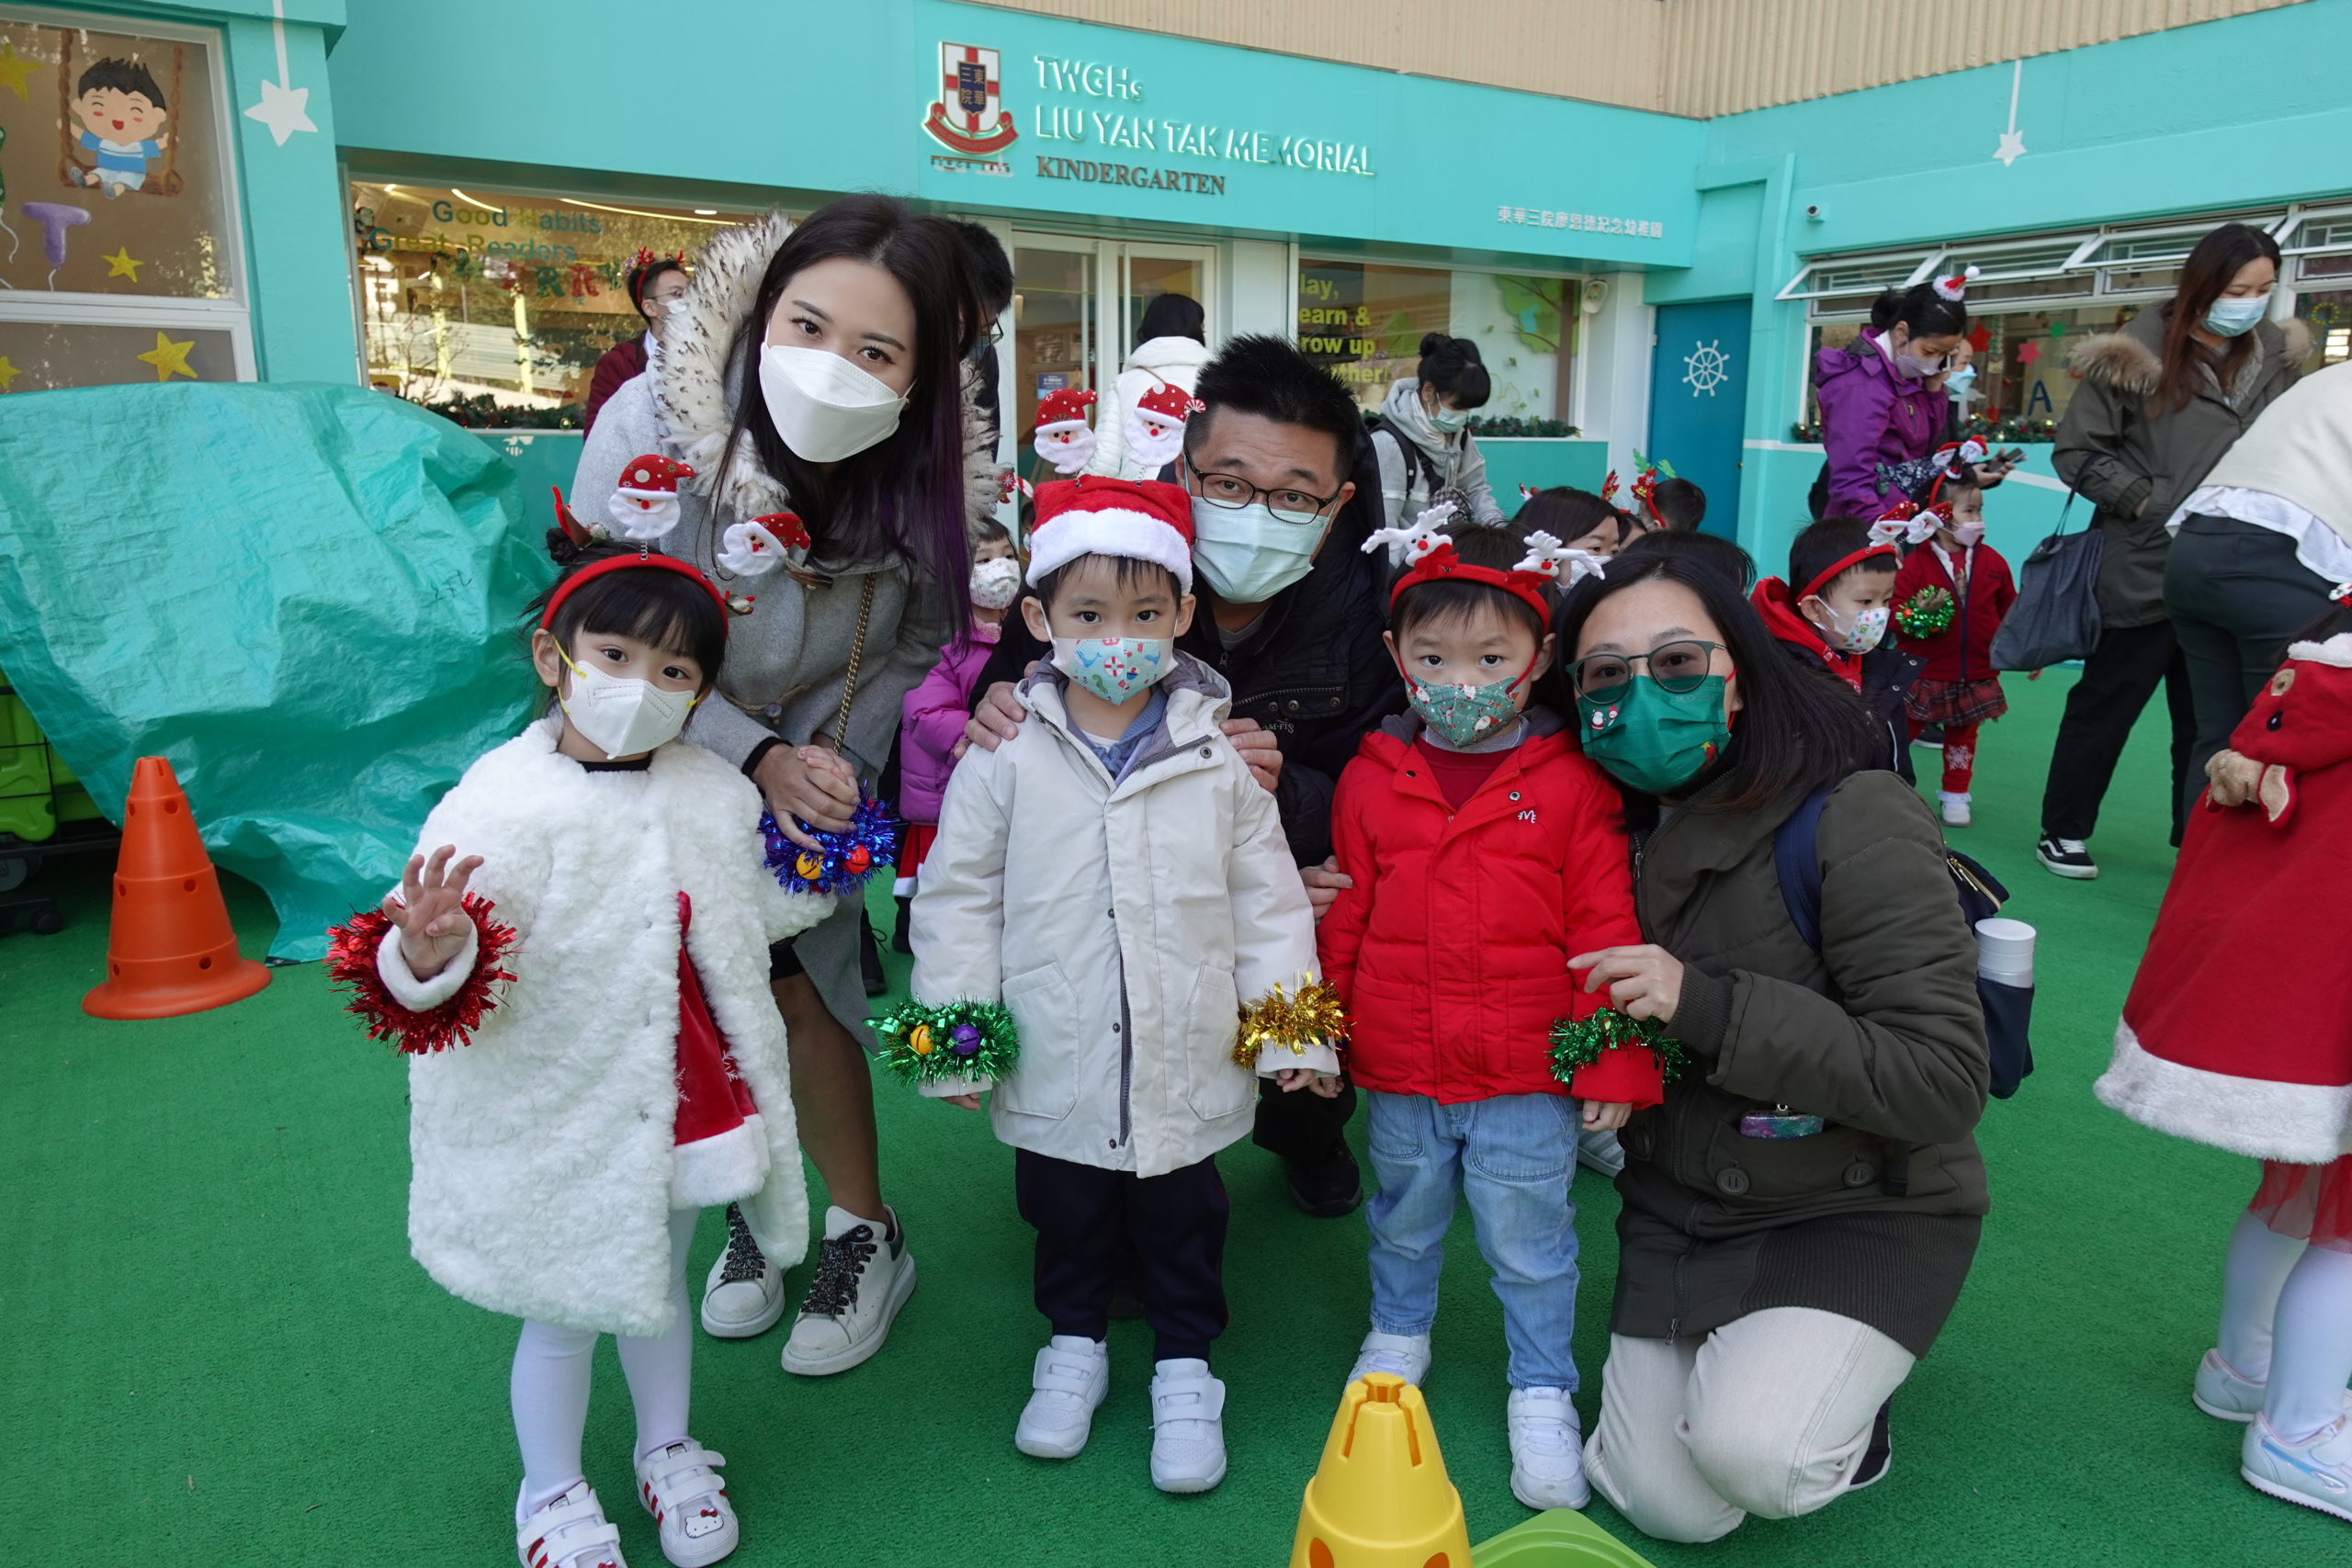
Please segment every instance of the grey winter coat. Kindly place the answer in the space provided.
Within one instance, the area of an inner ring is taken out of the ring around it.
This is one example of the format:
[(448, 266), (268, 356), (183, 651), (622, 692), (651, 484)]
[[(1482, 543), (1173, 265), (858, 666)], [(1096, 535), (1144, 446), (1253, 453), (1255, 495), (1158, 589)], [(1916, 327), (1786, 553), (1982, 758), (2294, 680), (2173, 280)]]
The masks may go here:
[(2163, 583), (2170, 540), (2165, 523), (2258, 414), (2297, 378), (2311, 339), (2301, 320), (2256, 324), (2253, 354), (2226, 391), (2207, 368), (2188, 405), (2176, 412), (2154, 412), (2168, 304), (2143, 310), (2118, 331), (2084, 339), (2069, 353), (2068, 369), (2080, 378), (2057, 432), (2052, 460), (2059, 476), (2094, 505), (2106, 539), (2098, 594), (2105, 626), (2120, 629), (2153, 625), (2165, 619)]
[[(1387, 435), (1375, 434), (1374, 442), (1380, 471), (1384, 525), (1392, 528), (1417, 517), (1429, 503), (1434, 489), (1453, 488), (1465, 493), (1468, 520), (1493, 526), (1506, 520), (1488, 482), (1485, 457), (1467, 430), (1449, 435), (1438, 432), (1419, 401), (1418, 378), (1408, 377), (1393, 383), (1380, 413)], [(1416, 450), (1404, 450), (1407, 442)]]
[[(1644, 934), (1686, 965), (1672, 1031), (1694, 1059), (1657, 1108), (1636, 1112), (1625, 1129), (1614, 1332), (1636, 1337), (1695, 1337), (1765, 1307), (1806, 1306), (1861, 1320), (1922, 1356), (1959, 1295), (1988, 1203), (1983, 1163), (1972, 1135), (1988, 1092), (1988, 1051), (1974, 985), (1975, 949), (1945, 867), (1939, 831), (1913, 788), (1890, 772), (1853, 773), (1828, 796), (1819, 819), (1822, 951), (1807, 946), (1789, 915), (1774, 868), (1774, 830), (1798, 802), (1736, 814), (1685, 807), (1639, 840), (1634, 900)], [(1825, 1120), (1813, 1136), (1773, 1139), (1742, 1135), (1742, 1117), (1781, 1108)]]
[[(655, 547), (697, 564), (726, 590), (752, 597), (753, 610), (733, 621), (717, 691), (696, 706), (684, 738), (742, 767), (770, 739), (795, 746), (833, 735), (867, 582), (875, 585), (854, 697), (840, 748), (869, 787), (885, 764), (900, 721), (903, 698), (933, 667), (954, 630), (946, 595), (896, 555), (868, 561), (809, 560), (831, 584), (809, 587), (784, 570), (749, 580), (732, 579), (714, 562), (721, 535), (734, 522), (793, 508), (789, 494), (747, 447), (729, 470), (726, 495), (712, 495), (745, 367), (728, 359), (735, 331), (752, 310), (762, 274), (792, 226), (782, 215), (719, 235), (706, 248), (681, 315), (661, 322), (649, 368), (610, 398), (584, 444), (570, 501), (582, 521), (602, 522), (622, 468), (636, 456), (655, 452), (692, 465), (698, 477), (681, 488), (679, 523)], [(833, 917), (798, 939), (797, 952), (836, 1019), (862, 1032), (866, 1005), (857, 966), (857, 902), (846, 899)], [(967, 511), (972, 524), (992, 517), (998, 493), (989, 434), (974, 409), (968, 377), (965, 395)]]

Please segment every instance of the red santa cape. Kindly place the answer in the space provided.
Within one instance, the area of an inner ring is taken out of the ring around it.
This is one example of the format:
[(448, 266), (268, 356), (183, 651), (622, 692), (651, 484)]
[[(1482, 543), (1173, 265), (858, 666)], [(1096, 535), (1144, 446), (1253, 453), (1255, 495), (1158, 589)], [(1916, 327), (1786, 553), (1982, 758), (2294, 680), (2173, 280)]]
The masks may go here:
[(2346, 948), (2346, 872), (2352, 860), (2352, 633), (2299, 644), (2232, 737), (2229, 747), (2261, 768), (2257, 797), (2245, 807), (2219, 807), (2209, 797), (2193, 816), (2164, 903), (2118, 1029), (2113, 1061), (2095, 1089), (2109, 1106), (2152, 1128), (2265, 1160), (2319, 1167), (2352, 1152), (2352, 953)]

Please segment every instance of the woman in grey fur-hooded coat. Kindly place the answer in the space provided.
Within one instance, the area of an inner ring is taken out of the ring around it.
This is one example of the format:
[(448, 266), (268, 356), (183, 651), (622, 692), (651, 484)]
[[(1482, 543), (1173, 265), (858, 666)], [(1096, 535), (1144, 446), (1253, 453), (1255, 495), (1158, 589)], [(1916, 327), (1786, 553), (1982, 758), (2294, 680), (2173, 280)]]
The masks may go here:
[[(750, 772), (772, 747), (834, 741), (869, 789), (886, 763), (898, 728), (903, 696), (931, 671), (964, 615), (968, 542), (946, 583), (900, 549), (837, 554), (824, 525), (812, 500), (795, 497), (783, 478), (766, 471), (745, 432), (731, 461), (723, 461), (758, 337), (740, 342), (775, 255), (796, 225), (779, 213), (758, 223), (719, 233), (703, 253), (683, 311), (657, 324), (650, 367), (609, 400), (584, 446), (571, 502), (582, 519), (602, 519), (624, 466), (641, 454), (659, 454), (692, 466), (697, 476), (680, 486), (680, 519), (656, 547), (695, 562), (731, 592), (752, 598), (752, 611), (735, 621), (717, 692), (698, 706), (684, 737)], [(795, 951), (831, 1015), (864, 1041), (865, 1000), (858, 965), (859, 905), (845, 898), (833, 917), (799, 938)], [(804, 558), (789, 570), (732, 580), (716, 558), (728, 525), (782, 511), (797, 513), (818, 536)], [(991, 518), (999, 494), (989, 435), (972, 413), (969, 385), (958, 389), (963, 409), (963, 502), (967, 525)], [(867, 580), (875, 589), (846, 735), (833, 736)], [(916, 425), (920, 389), (898, 433), (860, 458), (888, 456)]]

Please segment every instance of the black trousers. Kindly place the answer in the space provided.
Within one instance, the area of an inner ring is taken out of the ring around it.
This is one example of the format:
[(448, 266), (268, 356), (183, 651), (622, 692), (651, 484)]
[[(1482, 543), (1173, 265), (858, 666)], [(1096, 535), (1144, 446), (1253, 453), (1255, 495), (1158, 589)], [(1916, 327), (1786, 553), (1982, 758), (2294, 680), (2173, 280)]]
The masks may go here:
[(2103, 631), (2067, 701), (2051, 761), (2041, 815), (2042, 831), (2052, 838), (2088, 840), (2095, 831), (2098, 812), (2131, 731), (2159, 684), (2165, 687), (2172, 728), (2172, 842), (2178, 844), (2187, 817), (2183, 787), (2194, 728), (2186, 663), (2171, 623)]
[(1228, 1323), (1222, 1280), (1222, 1255), (1231, 1205), (1212, 1158), (1148, 1179), (1015, 1149), (1015, 1178), (1018, 1212), (1036, 1231), (1034, 1291), (1036, 1306), (1056, 1333), (1100, 1340), (1106, 1335), (1114, 1280), (1122, 1255), (1130, 1248), (1140, 1264), (1144, 1317), (1155, 1335), (1155, 1359), (1208, 1359), (1211, 1344)]
[(2185, 658), (2194, 709), (2194, 735), (2184, 787), (2187, 804), (2192, 808), (2206, 782), (2204, 765), (2222, 748), (2281, 662), (2288, 644), (2328, 610), (2331, 584), (2299, 560), (2294, 538), (2287, 535), (2233, 519), (2194, 513), (2184, 521), (2166, 561), (2165, 597)]
[(1339, 1095), (1329, 1100), (1304, 1089), (1286, 1093), (1271, 1079), (1262, 1079), (1251, 1138), (1255, 1145), (1288, 1161), (1315, 1160), (1329, 1155), (1343, 1140), (1344, 1131), (1357, 1104), (1353, 1084), (1344, 1084)]

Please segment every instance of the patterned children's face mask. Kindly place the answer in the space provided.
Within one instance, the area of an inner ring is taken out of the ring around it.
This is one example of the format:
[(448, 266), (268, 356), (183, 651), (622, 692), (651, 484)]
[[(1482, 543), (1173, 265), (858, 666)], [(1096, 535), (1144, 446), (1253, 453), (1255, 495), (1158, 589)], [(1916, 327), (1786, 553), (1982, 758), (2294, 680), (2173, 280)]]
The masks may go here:
[(1408, 680), (1408, 702), (1414, 713), (1446, 744), (1459, 750), (1494, 738), (1507, 730), (1521, 713), (1517, 694), (1533, 669), (1510, 681), (1474, 685), (1464, 683), (1432, 685)]
[(1173, 664), (1173, 639), (1119, 637), (1084, 639), (1055, 637), (1053, 664), (1074, 682), (1109, 704), (1123, 704), (1159, 681)]

